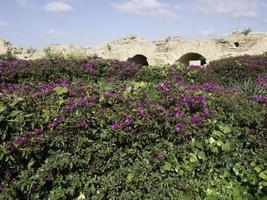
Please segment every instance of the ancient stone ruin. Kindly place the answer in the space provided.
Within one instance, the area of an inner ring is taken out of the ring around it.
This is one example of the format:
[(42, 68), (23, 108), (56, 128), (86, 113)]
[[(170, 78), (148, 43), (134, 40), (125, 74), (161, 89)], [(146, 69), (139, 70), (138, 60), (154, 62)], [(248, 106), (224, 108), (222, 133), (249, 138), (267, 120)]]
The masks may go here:
[(0, 39), (0, 55), (3, 54), (10, 53), (21, 59), (34, 59), (41, 58), (49, 54), (60, 54), (64, 56), (69, 55), (79, 55), (96, 56), (108, 59), (128, 60), (143, 65), (159, 65), (181, 63), (187, 65), (204, 65), (210, 61), (232, 56), (245, 55), (243, 54), (258, 55), (267, 52), (267, 33), (250, 32), (248, 35), (238, 31), (231, 33), (222, 39), (202, 40), (196, 40), (190, 41), (178, 36), (168, 38), (151, 42), (144, 38), (133, 36), (121, 39), (92, 48), (88, 48), (72, 45), (56, 45), (46, 46), (36, 50), (25, 50), (25, 49), (13, 46), (8, 42)]

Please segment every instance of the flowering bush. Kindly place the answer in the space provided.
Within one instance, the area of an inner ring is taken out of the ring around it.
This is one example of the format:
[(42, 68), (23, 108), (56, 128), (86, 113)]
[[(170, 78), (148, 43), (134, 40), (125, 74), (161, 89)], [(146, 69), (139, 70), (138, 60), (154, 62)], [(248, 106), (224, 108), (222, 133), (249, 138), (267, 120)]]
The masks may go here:
[(267, 56), (254, 56), (246, 55), (244, 56), (236, 57), (221, 59), (223, 60), (213, 61), (208, 64), (206, 68), (199, 70), (199, 80), (205, 82), (211, 82), (226, 86), (230, 86), (233, 84), (242, 83), (248, 80), (253, 80), (259, 76), (266, 76), (267, 70)]
[[(165, 68), (143, 67), (126, 62), (94, 58), (86, 60), (58, 59), (29, 61), (0, 61), (0, 198), (5, 199), (74, 199), (81, 197), (88, 199), (206, 199), (261, 199), (267, 196), (267, 180), (266, 149), (267, 117), (266, 96), (259, 94), (252, 95), (239, 92), (235, 87), (227, 88), (218, 83), (207, 82), (199, 83), (196, 76), (173, 67)], [(255, 84), (262, 84), (262, 80), (256, 79)], [(217, 66), (217, 73), (225, 68)]]
[(255, 84), (261, 86), (266, 90), (267, 90), (267, 76), (262, 76), (264, 77), (259, 77), (256, 79), (254, 81)]

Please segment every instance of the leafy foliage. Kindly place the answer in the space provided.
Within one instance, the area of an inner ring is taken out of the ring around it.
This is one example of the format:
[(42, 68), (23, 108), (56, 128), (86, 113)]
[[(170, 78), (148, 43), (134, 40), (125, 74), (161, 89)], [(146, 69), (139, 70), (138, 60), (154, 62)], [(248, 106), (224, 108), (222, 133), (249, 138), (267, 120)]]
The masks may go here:
[(7, 54), (0, 55), (0, 60), (16, 60), (17, 59), (9, 50)]
[[(266, 71), (267, 61), (265, 57), (250, 57), (246, 56), (218, 61), (210, 64), (206, 69), (191, 69), (171, 67), (145, 67), (115, 60), (104, 60), (99, 58), (79, 59), (50, 58), (33, 61), (0, 61), (0, 199), (164, 199), (265, 199), (267, 192), (266, 135), (267, 131), (266, 84)], [(237, 62), (233, 59), (241, 63), (242, 70)], [(244, 81), (241, 76), (250, 81)]]
[(228, 86), (243, 83), (247, 81), (252, 80), (260, 76), (267, 76), (267, 56), (254, 56), (244, 55), (246, 56), (235, 57), (222, 59), (217, 61), (213, 61), (208, 64), (206, 68), (199, 70), (198, 76), (198, 80), (202, 82), (211, 82), (226, 86)]

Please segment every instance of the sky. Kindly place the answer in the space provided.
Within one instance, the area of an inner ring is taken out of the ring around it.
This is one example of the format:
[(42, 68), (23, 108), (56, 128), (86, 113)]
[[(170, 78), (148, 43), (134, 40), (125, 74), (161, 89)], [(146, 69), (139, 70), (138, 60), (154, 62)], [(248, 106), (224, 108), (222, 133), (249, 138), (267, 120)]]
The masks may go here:
[(50, 44), (73, 44), (92, 47), (103, 43), (112, 41), (120, 38), (134, 35), (147, 38), (151, 41), (162, 38), (179, 35), (189, 39), (204, 39), (219, 38), (235, 30), (242, 30), (249, 28), (257, 32), (267, 32), (267, 0), (162, 0), (0, 0), (0, 39), (4, 39), (9, 41), (13, 44), (27, 48), (36, 48)]

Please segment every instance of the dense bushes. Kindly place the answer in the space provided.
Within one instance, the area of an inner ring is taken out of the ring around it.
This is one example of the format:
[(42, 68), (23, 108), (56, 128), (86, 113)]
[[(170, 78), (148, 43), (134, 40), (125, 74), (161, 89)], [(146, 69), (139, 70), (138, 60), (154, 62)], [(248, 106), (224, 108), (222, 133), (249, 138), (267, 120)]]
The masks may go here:
[(142, 68), (142, 66), (133, 64), (129, 62), (121, 62), (117, 60), (103, 60), (98, 58), (94, 58), (87, 60), (66, 59), (62, 58), (55, 58), (51, 59), (41, 59), (33, 61), (18, 60), (10, 61), (2, 61), (0, 64), (0, 81), (10, 83), (17, 83), (20, 81), (43, 81), (47, 82), (51, 81), (68, 80), (79, 79), (88, 80), (88, 79), (97, 81), (97, 79), (102, 78), (114, 78), (122, 80), (127, 78), (134, 77), (137, 72)]
[(267, 75), (267, 56), (251, 56), (247, 55), (245, 56), (235, 57), (222, 59), (217, 61), (214, 61), (208, 64), (206, 68), (200, 71), (199, 76), (200, 81), (207, 82), (212, 82), (227, 86), (232, 85), (239, 83), (243, 83), (249, 80), (253, 80), (257, 77)]
[(16, 60), (17, 59), (16, 56), (14, 56), (10, 51), (6, 54), (1, 54), (0, 56), (0, 60), (7, 60), (11, 61), (12, 60)]
[[(0, 144), (0, 197), (4, 199), (74, 199), (78, 197), (86, 199), (264, 199), (267, 193), (266, 134), (267, 111), (265, 103), (265, 78), (257, 78), (263, 71), (252, 76), (252, 84), (259, 88), (251, 93), (235, 88), (227, 88), (212, 82), (198, 83), (197, 75), (198, 71), (179, 70), (173, 67), (165, 68), (143, 67), (124, 62), (94, 58), (89, 60), (49, 60), (0, 62), (0, 129), (1, 133)], [(217, 64), (218, 71), (214, 72), (209, 68), (210, 73), (220, 74), (224, 67)]]

